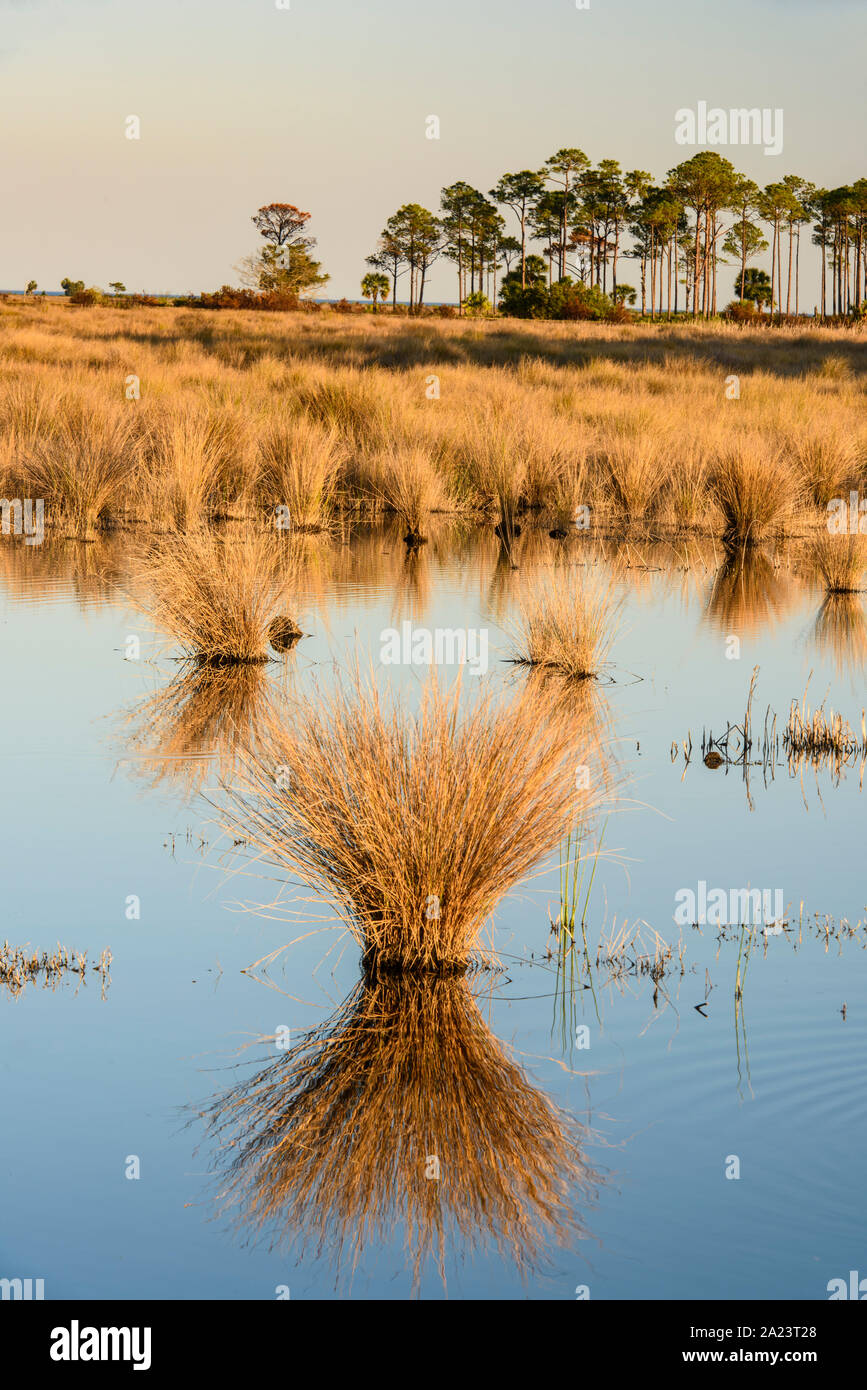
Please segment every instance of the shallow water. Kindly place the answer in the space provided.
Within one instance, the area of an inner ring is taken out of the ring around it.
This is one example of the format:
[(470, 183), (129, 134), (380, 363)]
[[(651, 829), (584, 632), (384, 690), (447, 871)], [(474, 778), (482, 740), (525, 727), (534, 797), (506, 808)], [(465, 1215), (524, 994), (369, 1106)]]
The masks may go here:
[[(823, 615), (821, 593), (788, 550), (733, 571), (711, 544), (551, 542), (544, 531), (522, 536), (513, 571), (490, 534), (446, 525), (409, 561), (395, 529), (368, 529), (308, 542), (299, 615), (306, 636), (262, 681), (309, 699), (357, 649), (380, 677), (415, 686), (423, 670), (378, 664), (383, 630), (402, 622), (488, 632), (488, 680), (516, 690), (526, 676), (509, 662), (509, 625), (528, 586), (556, 562), (605, 579), (625, 601), (603, 700), (622, 784), (591, 895), (589, 946), (628, 920), (674, 944), (673, 966), (662, 980), (595, 969), (592, 987), (565, 994), (547, 950), (558, 894), (557, 860), (497, 911), (492, 937), (501, 968), (473, 973), (443, 1001), (401, 1000), (400, 1013), (449, 1030), (434, 1080), (407, 1066), (405, 1094), (380, 1094), (375, 1063), (339, 1011), (381, 1003), (358, 994), (359, 952), (318, 918), (312, 928), (239, 909), (271, 898), (276, 886), (242, 873), (204, 798), (220, 775), (217, 758), (190, 758), (184, 724), (144, 709), (179, 674), (170, 640), (151, 633), (133, 603), (138, 575), (125, 537), (86, 546), (0, 540), (4, 898), (3, 937), (42, 949), (61, 941), (95, 959), (112, 950), (111, 977), (0, 992), (0, 1164), (8, 1197), (0, 1243), (0, 1276), (44, 1278), (46, 1297), (273, 1299), (282, 1286), (294, 1297), (453, 1297), (608, 1298), (815, 1298), (865, 1260), (864, 1155), (867, 1151), (864, 806), (857, 765), (838, 780), (824, 770), (705, 768), (700, 731), (742, 721), (753, 666), (760, 666), (753, 716), (760, 727), (769, 705), (782, 719), (807, 682), (860, 728), (866, 646), (862, 600)], [(242, 1141), (267, 1147), (268, 1134), (243, 1105), (242, 1079), (265, 1064), (278, 1099), (292, 1083), (293, 1057), (261, 1039), (325, 1028), (341, 1075), (360, 1089), (330, 1112), (322, 1084), (305, 1101), (318, 1125), (330, 1118), (361, 1145), (348, 1182), (299, 1139), (270, 1170), (262, 1150), (248, 1150), (240, 1210), (220, 1201), (235, 1149), (222, 1148), (199, 1113), (216, 1097), (237, 1110)], [(757, 940), (736, 1001), (739, 931), (675, 924), (676, 893), (711, 886), (782, 890), (789, 929)], [(401, 1173), (401, 1157), (420, 1112), (435, 1130), (438, 1103), (459, 1119), (436, 1181)], [(280, 1222), (280, 1193), (304, 1179), (332, 1185), (326, 1224)], [(545, 1189), (553, 1156), (562, 1162), (575, 1222), (542, 1216), (528, 1193)], [(524, 1165), (527, 1182), (513, 1191), (496, 1176)], [(248, 1205), (266, 1193), (272, 1209), (261, 1225)], [(420, 1225), (406, 1238), (407, 1190)], [(251, 965), (298, 936), (266, 969)], [(375, 1118), (378, 1104), (396, 1117), (393, 1132)], [(141, 638), (140, 660), (126, 659), (128, 637)], [(692, 735), (692, 762), (671, 748)], [(429, 1238), (429, 1258), (418, 1261), (419, 1230)], [(740, 658), (726, 655), (730, 636), (740, 637)], [(359, 1249), (362, 1213), (372, 1221)], [(584, 1023), (590, 1047), (574, 1045)], [(124, 1176), (136, 1155), (141, 1177)]]

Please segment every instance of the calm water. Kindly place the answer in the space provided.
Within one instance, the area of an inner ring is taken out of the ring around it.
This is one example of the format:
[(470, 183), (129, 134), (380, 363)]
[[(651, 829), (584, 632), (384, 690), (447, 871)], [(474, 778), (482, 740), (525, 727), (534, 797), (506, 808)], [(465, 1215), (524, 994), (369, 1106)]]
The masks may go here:
[[(184, 721), (148, 722), (145, 705), (178, 674), (171, 642), (150, 632), (131, 599), (137, 587), (124, 543), (0, 542), (4, 937), (42, 949), (61, 941), (94, 958), (113, 952), (110, 981), (0, 991), (0, 1169), (6, 1194), (0, 1276), (44, 1278), (46, 1297), (273, 1299), (282, 1285), (295, 1297), (826, 1298), (828, 1280), (860, 1268), (866, 1274), (865, 1155), (867, 1153), (864, 795), (853, 767), (841, 781), (779, 765), (773, 778), (705, 768), (699, 747), (702, 729), (740, 722), (754, 665), (760, 666), (754, 716), (761, 725), (768, 704), (783, 717), (812, 672), (811, 697), (826, 694), (858, 729), (864, 704), (865, 612), (821, 613), (822, 597), (790, 555), (758, 562), (746, 574), (727, 573), (712, 546), (639, 545), (565, 550), (565, 564), (588, 567), (625, 598), (610, 680), (603, 691), (624, 785), (620, 809), (609, 820), (589, 913), (589, 940), (641, 921), (675, 947), (675, 966), (658, 984), (645, 975), (610, 980), (604, 967), (566, 999), (547, 958), (548, 910), (556, 911), (557, 854), (547, 872), (501, 906), (493, 924), (501, 971), (474, 973), (445, 998), (400, 1000), (392, 1042), (411, 1049), (401, 1094), (382, 1093), (375, 1047), (364, 1024), (384, 1002), (358, 992), (358, 949), (326, 932), (239, 910), (270, 898), (275, 885), (226, 871), (238, 867), (200, 794), (217, 784), (216, 760), (185, 760)], [(262, 679), (305, 693), (357, 648), (378, 660), (381, 631), (401, 622), (488, 630), (491, 668), (485, 680), (516, 686), (524, 678), (507, 660), (514, 607), (557, 548), (544, 534), (523, 536), (518, 570), (508, 568), (493, 537), (446, 526), (414, 561), (406, 562), (398, 534), (391, 530), (309, 542), (300, 612), (306, 638)], [(267, 1128), (242, 1087), (261, 1068), (278, 1106), (293, 1082), (291, 1056), (263, 1040), (288, 1027), (292, 1041), (324, 1028), (332, 1048), (331, 1076), (315, 1079), (304, 1112), (322, 1127), (342, 1123), (363, 1149), (350, 1183), (302, 1134), (270, 1160)], [(735, 1006), (739, 932), (674, 924), (676, 893), (711, 886), (782, 890), (790, 928), (753, 949), (742, 1000)], [(484, 1194), (504, 1191), (496, 1173), (522, 1163), (531, 1182), (556, 1153), (557, 1126), (577, 1125), (583, 1160), (594, 1173), (568, 1176), (576, 1226), (554, 1230), (492, 1196), (486, 1220)], [(442, 1268), (436, 1239), (418, 1268), (399, 1161), (420, 1108), (434, 1130), (440, 1113), (454, 1151), (439, 1150), (440, 1181), (412, 1182), (416, 1215), (442, 1225)], [(281, 1183), (306, 1172), (328, 1187), (329, 1219), (281, 1220)], [(410, 1012), (435, 1047), (437, 1027), (448, 1033), (433, 1077), (414, 1071), (411, 1044), (400, 1033)], [(216, 1097), (240, 1123), (240, 1145), (225, 1147), (199, 1115)], [(228, 1164), (240, 1158), (241, 1208), (224, 1209)], [(377, 1207), (359, 1249), (360, 1191)], [(266, 968), (249, 969), (295, 937), (304, 937)], [(391, 680), (416, 683), (419, 670), (392, 666)], [(691, 764), (670, 749), (691, 733)], [(127, 638), (142, 639), (140, 660), (127, 659)], [(832, 919), (832, 935), (816, 930), (815, 914)], [(740, 658), (727, 656), (727, 637), (740, 638)]]

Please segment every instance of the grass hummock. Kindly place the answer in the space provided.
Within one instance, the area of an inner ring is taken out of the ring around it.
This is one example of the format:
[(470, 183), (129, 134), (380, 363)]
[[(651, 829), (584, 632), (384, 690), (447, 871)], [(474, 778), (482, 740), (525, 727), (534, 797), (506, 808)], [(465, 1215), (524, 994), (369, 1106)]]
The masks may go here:
[(620, 606), (616, 598), (600, 586), (582, 586), (572, 581), (549, 580), (536, 588), (522, 610), (520, 632), (516, 638), (516, 660), (522, 664), (557, 670), (570, 679), (580, 680), (598, 677), (606, 662), (616, 633), (616, 619)]
[(534, 871), (578, 815), (594, 806), (595, 788), (576, 792), (574, 759), (586, 731), (575, 715), (527, 691), (514, 703), (488, 693), (463, 702), (460, 682), (447, 692), (432, 678), (422, 689), (417, 709), (404, 693), (382, 693), (356, 669), (351, 677), (273, 726), (243, 761), (240, 775), (226, 788), (220, 816), (225, 830), (251, 847), (257, 859), (311, 888), (335, 907), (338, 916), (361, 947), (366, 961), (378, 968), (441, 972), (463, 970), (498, 901)]
[(217, 666), (268, 661), (270, 647), (285, 651), (301, 630), (281, 612), (289, 584), (285, 558), (273, 537), (263, 532), (251, 532), (241, 537), (215, 535), (202, 529), (185, 534), (159, 539), (152, 547), (145, 563), (145, 577), (151, 597), (142, 604), (158, 626), (173, 634), (188, 658)]

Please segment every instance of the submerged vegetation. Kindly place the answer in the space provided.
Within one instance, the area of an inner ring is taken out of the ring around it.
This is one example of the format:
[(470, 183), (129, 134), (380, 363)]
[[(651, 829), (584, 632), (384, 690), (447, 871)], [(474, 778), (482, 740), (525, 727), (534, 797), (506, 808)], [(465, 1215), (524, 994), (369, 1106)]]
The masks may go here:
[(43, 987), (54, 989), (67, 978), (76, 977), (79, 983), (85, 982), (88, 969), (99, 974), (103, 991), (110, 982), (111, 950), (103, 950), (97, 963), (88, 965), (87, 954), (64, 947), (59, 943), (51, 952), (34, 950), (29, 947), (15, 947), (5, 940), (0, 947), (0, 983), (14, 997), (20, 996), (28, 985), (41, 980)]
[[(825, 700), (816, 708), (811, 707), (807, 698), (809, 683), (800, 702), (792, 700), (785, 725), (777, 732), (777, 716), (768, 706), (760, 732), (754, 728), (752, 710), (759, 670), (757, 666), (753, 672), (744, 716), (741, 724), (728, 724), (724, 733), (716, 736), (708, 729), (702, 732), (701, 751), (705, 765), (713, 768), (738, 766), (745, 774), (749, 796), (749, 769), (754, 766), (761, 767), (766, 778), (773, 776), (774, 769), (783, 757), (792, 775), (807, 763), (817, 770), (826, 767), (837, 781), (841, 778), (846, 768), (860, 763), (862, 780), (867, 759), (867, 714), (862, 708), (859, 735), (841, 713), (828, 706)], [(692, 745), (691, 738), (682, 745), (687, 766), (691, 757)], [(676, 756), (676, 745), (672, 745), (672, 756)]]

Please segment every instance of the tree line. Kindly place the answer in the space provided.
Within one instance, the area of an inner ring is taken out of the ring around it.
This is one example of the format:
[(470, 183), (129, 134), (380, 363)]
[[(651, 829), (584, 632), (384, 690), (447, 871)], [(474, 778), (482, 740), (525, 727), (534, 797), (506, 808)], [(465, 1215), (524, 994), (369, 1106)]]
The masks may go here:
[[(718, 312), (718, 267), (734, 263), (737, 267), (735, 293), (741, 301), (787, 316), (800, 313), (802, 232), (806, 227), (821, 259), (819, 310), (822, 317), (847, 315), (859, 309), (867, 295), (867, 178), (829, 191), (792, 174), (762, 188), (714, 151), (703, 151), (670, 170), (659, 185), (646, 170), (623, 171), (616, 160), (604, 159), (595, 167), (580, 148), (562, 148), (538, 169), (504, 174), (487, 194), (462, 181), (444, 188), (436, 214), (417, 203), (404, 204), (388, 220), (370, 257), (361, 289), (375, 304), (389, 293), (396, 309), (399, 280), (406, 276), (410, 311), (422, 309), (431, 265), (442, 256), (456, 267), (459, 311), (478, 312), (498, 301), (506, 312), (537, 317), (592, 300), (617, 306), (635, 299), (635, 291), (618, 278), (624, 259), (638, 263), (641, 312), (654, 316), (682, 312), (708, 318)], [(748, 263), (771, 249), (771, 276)]]

